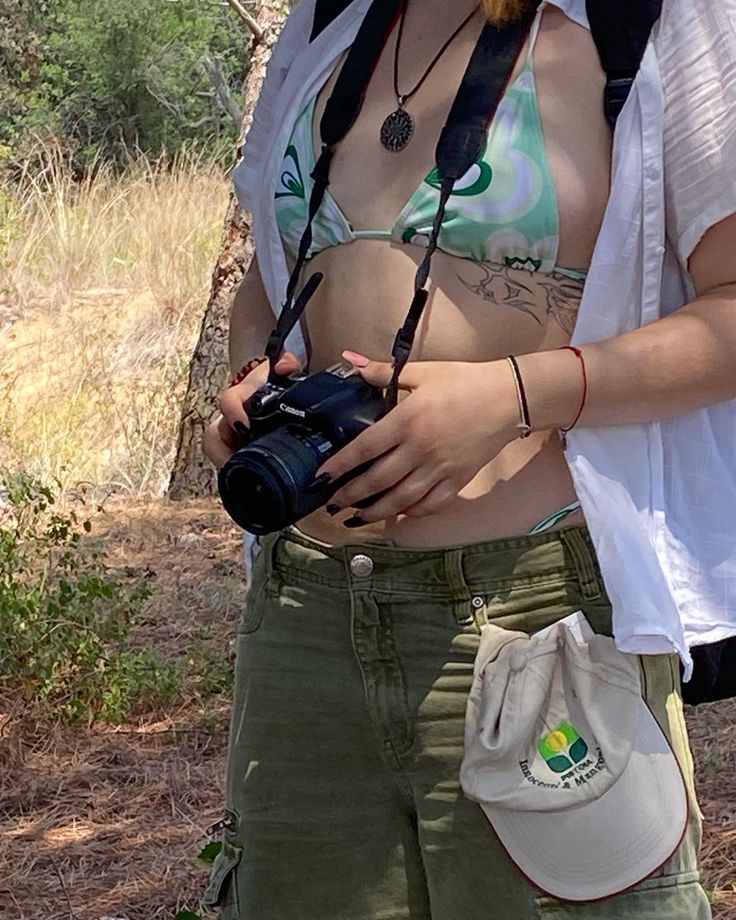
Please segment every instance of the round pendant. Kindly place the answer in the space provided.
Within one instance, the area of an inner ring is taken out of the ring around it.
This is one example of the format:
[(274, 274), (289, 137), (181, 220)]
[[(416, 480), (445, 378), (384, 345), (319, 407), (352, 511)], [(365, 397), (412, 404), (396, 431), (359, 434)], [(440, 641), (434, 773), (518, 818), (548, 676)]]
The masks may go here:
[(407, 146), (414, 134), (414, 123), (409, 113), (404, 108), (399, 108), (387, 116), (381, 127), (380, 138), (383, 147), (392, 152), (399, 152)]

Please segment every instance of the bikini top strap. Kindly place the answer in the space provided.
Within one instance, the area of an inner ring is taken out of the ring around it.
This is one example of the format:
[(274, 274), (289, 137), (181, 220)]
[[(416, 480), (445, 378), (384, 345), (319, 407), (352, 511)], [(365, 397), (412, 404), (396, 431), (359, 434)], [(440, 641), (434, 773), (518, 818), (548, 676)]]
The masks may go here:
[(547, 0), (542, 0), (538, 8), (532, 24), (528, 42), (524, 66), (527, 67), (532, 63), (532, 59), (542, 21), (544, 11), (548, 5)]

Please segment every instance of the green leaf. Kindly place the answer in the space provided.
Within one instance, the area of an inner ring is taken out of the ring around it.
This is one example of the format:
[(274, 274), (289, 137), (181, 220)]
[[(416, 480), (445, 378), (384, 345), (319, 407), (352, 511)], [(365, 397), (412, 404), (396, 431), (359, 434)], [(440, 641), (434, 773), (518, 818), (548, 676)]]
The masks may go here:
[(185, 910), (178, 912), (174, 919), (175, 920), (201, 920), (201, 916), (199, 913), (188, 910)]
[(213, 863), (215, 859), (220, 852), (223, 844), (219, 841), (212, 841), (204, 847), (197, 857), (198, 861), (209, 864)]

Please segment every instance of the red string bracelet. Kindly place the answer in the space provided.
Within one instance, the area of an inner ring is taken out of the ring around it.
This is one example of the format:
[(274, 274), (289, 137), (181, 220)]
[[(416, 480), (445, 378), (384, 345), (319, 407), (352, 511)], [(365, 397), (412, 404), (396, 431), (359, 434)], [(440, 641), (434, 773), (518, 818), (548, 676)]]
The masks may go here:
[(265, 357), (257, 357), (251, 359), (243, 365), (239, 371), (235, 375), (230, 383), (229, 382), (228, 388), (235, 386), (242, 382), (251, 373), (259, 366), (267, 360)]
[(577, 425), (586, 404), (588, 388), (587, 374), (585, 362), (582, 352), (579, 348), (570, 345), (562, 346), (560, 350), (570, 350), (576, 355), (580, 362), (583, 380), (583, 389), (582, 396), (579, 408), (570, 426), (559, 428), (563, 449), (567, 449), (567, 442), (566, 435)]

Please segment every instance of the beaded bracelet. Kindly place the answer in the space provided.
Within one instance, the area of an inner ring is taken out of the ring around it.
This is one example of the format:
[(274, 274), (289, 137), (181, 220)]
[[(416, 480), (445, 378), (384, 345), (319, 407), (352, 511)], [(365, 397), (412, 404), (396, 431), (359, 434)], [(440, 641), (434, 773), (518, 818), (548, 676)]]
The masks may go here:
[(229, 384), (228, 388), (238, 385), (259, 366), (267, 360), (265, 357), (255, 357), (246, 362), (235, 375)]

